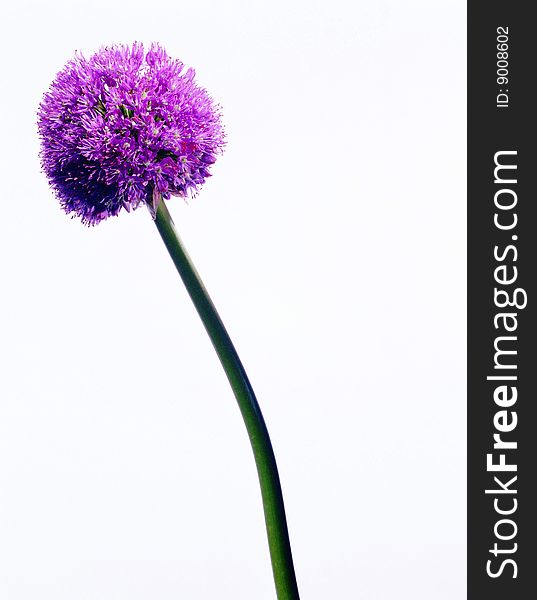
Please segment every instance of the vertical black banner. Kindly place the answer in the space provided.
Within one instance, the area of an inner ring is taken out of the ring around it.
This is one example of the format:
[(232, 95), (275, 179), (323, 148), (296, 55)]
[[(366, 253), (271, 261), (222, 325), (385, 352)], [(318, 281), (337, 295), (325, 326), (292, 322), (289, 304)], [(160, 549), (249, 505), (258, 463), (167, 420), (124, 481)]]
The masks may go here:
[(535, 281), (537, 277), (537, 221), (535, 217), (537, 162), (537, 100), (534, 95), (537, 54), (531, 3), (518, 1), (470, 0), (468, 7), (468, 518), (468, 600), (526, 600), (534, 594), (537, 562), (537, 342)]

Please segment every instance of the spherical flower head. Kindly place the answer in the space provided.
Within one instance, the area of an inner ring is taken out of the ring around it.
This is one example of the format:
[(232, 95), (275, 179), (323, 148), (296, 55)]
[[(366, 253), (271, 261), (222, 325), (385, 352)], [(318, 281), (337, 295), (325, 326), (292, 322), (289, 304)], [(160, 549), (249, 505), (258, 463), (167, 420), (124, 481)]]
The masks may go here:
[(154, 43), (147, 53), (139, 42), (129, 46), (115, 46), (103, 48), (88, 59), (78, 54), (59, 72), (42, 100), (38, 114), (42, 166), (64, 210), (79, 217), (85, 225), (95, 225), (109, 216), (116, 215), (124, 208), (129, 211), (145, 204), (154, 207), (160, 198), (195, 195), (210, 173), (210, 167), (224, 148), (224, 135), (219, 108), (205, 90), (194, 82), (194, 69), (184, 70), (184, 65), (178, 60), (170, 58), (163, 48)]

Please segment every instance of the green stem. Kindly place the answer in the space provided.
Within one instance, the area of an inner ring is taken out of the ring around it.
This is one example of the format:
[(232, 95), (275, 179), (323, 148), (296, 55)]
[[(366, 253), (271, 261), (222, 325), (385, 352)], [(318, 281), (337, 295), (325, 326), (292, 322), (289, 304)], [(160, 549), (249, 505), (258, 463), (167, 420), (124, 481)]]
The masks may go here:
[(299, 596), (292, 557), (282, 492), (275, 458), (271, 442), (261, 411), (248, 378), (230, 338), (204, 286), (177, 233), (165, 202), (161, 198), (156, 212), (155, 223), (160, 234), (196, 308), (222, 364), (240, 408), (248, 433), (255, 458), (261, 489), (268, 540), (277, 595), (278, 600), (298, 600)]

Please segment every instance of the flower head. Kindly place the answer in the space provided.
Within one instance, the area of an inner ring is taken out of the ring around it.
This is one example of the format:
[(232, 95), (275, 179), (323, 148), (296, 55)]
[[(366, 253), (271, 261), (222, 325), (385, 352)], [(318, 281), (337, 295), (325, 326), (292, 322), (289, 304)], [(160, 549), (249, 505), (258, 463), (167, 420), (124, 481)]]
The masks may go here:
[(128, 211), (146, 203), (152, 206), (156, 198), (195, 194), (209, 175), (210, 166), (224, 148), (224, 133), (218, 108), (205, 90), (194, 82), (194, 69), (184, 70), (183, 63), (169, 57), (163, 48), (154, 43), (147, 53), (139, 42), (129, 46), (116, 46), (103, 48), (88, 59), (78, 54), (58, 74), (41, 102), (38, 115), (42, 166), (64, 210), (81, 218), (84, 224), (95, 225), (109, 216), (116, 215), (124, 208)]

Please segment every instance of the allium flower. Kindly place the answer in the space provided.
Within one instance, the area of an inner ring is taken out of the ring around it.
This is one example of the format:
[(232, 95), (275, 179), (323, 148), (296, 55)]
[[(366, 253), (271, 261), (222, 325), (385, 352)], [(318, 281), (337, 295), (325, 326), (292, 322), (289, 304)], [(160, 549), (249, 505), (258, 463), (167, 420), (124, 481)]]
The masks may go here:
[(278, 599), (299, 600), (283, 497), (276, 461), (269, 434), (259, 405), (240, 359), (217, 311), (176, 230), (165, 201), (172, 195), (185, 196), (195, 193), (209, 175), (210, 166), (224, 147), (224, 135), (219, 110), (205, 90), (194, 84), (194, 71), (189, 69), (184, 72), (182, 63), (169, 57), (161, 47), (154, 44), (146, 54), (141, 43), (130, 46), (117, 46), (101, 49), (88, 60), (79, 54), (58, 74), (40, 105), (38, 117), (42, 166), (65, 211), (79, 217), (85, 225), (94, 225), (124, 208), (128, 211), (145, 204), (152, 210), (155, 225), (201, 319), (219, 357), (243, 416), (257, 466), (276, 591)]
[(153, 207), (160, 197), (193, 195), (210, 175), (209, 168), (224, 147), (224, 136), (219, 110), (205, 90), (195, 85), (193, 68), (184, 71), (182, 62), (169, 57), (163, 48), (154, 43), (147, 53), (139, 42), (129, 46), (116, 46), (103, 48), (88, 59), (78, 54), (60, 71), (43, 99), (39, 109), (38, 126), (42, 143), (41, 158), (43, 168), (65, 211), (81, 218), (84, 224), (95, 225), (109, 216), (116, 215), (124, 208), (128, 211), (146, 203)]

